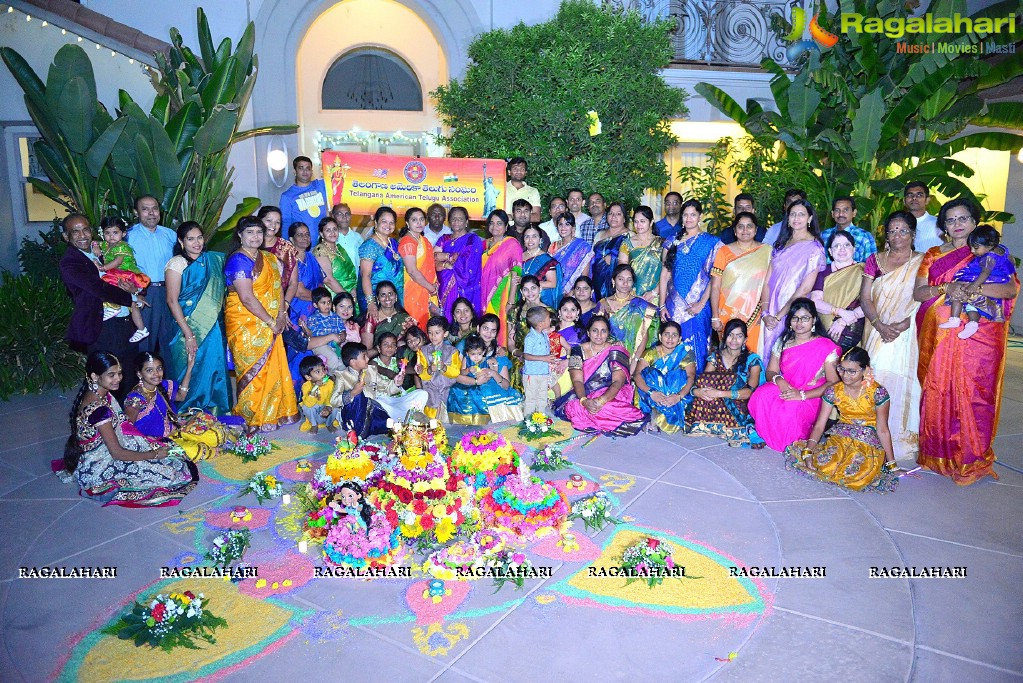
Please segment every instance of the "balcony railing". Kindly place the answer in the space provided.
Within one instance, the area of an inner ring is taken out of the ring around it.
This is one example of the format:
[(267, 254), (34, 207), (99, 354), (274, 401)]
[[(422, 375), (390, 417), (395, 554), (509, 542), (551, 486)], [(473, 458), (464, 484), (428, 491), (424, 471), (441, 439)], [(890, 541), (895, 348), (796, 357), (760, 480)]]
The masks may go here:
[(764, 57), (770, 57), (783, 66), (789, 65), (786, 55), (787, 44), (771, 29), (772, 15), (779, 15), (791, 23), (791, 7), (804, 5), (802, 0), (610, 0), (604, 0), (605, 4), (621, 9), (638, 11), (649, 20), (668, 18), (675, 22), (672, 40), (675, 62), (697, 62), (709, 65), (757, 67)]

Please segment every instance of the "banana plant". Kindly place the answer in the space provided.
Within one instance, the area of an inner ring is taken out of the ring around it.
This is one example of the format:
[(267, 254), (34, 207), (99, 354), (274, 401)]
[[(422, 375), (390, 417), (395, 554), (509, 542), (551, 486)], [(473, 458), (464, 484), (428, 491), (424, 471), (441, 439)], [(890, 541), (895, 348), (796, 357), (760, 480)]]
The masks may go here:
[[(843, 35), (832, 49), (810, 52), (792, 77), (774, 60), (764, 59), (761, 66), (773, 75), (770, 84), (776, 111), (767, 110), (751, 99), (745, 109), (723, 91), (705, 82), (695, 87), (712, 105), (741, 125), (763, 149), (776, 149), (777, 158), (808, 168), (808, 193), (827, 199), (846, 193), (857, 197), (861, 225), (876, 228), (890, 211), (901, 205), (901, 192), (906, 183), (918, 179), (947, 196), (975, 197), (965, 182), (975, 171), (952, 157), (968, 147), (1017, 152), (1023, 144), (1023, 135), (1011, 131), (1023, 131), (1023, 103), (985, 103), (982, 93), (1023, 74), (1023, 50), (996, 64), (985, 60), (957, 58), (957, 52), (900, 53), (896, 41), (883, 35), (851, 32)], [(840, 0), (839, 11), (886, 19), (908, 17), (906, 5), (898, 0)], [(956, 45), (1007, 44), (1015, 39), (1012, 33), (964, 34), (948, 40)], [(938, 16), (967, 15), (963, 0), (934, 0), (928, 11)], [(1005, 0), (973, 14), (971, 18), (1002, 17), (1018, 9), (1018, 0)], [(902, 40), (914, 45), (931, 41), (930, 36), (909, 33)], [(1011, 223), (1012, 215), (990, 210), (984, 218)], [(968, 126), (1008, 129), (963, 134)], [(821, 5), (821, 20), (826, 21), (826, 9)]]

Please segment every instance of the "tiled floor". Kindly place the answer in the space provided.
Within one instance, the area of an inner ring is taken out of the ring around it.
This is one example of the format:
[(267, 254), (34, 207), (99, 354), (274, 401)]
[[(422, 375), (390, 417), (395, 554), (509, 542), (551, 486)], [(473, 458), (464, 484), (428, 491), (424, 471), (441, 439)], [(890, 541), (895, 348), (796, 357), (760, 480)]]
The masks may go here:
[[(374, 619), (374, 615), (408, 613), (404, 595), (407, 583), (314, 581), (281, 599), (313, 614), (292, 640), (220, 676), (230, 680), (321, 679), (329, 669), (354, 680), (530, 681), (548, 677), (556, 680), (887, 681), (1023, 681), (1023, 650), (1019, 638), (1023, 602), (1023, 350), (1012, 349), (1009, 358), (997, 450), (999, 479), (961, 488), (934, 474), (904, 481), (894, 495), (850, 494), (785, 472), (780, 454), (730, 449), (714, 439), (641, 435), (627, 440), (600, 440), (568, 454), (581, 470), (616, 493), (620, 517), (706, 546), (750, 566), (827, 566), (825, 579), (766, 579), (761, 583), (769, 606), (753, 620), (667, 619), (636, 612), (612, 612), (555, 599), (556, 585), (579, 568), (558, 562), (553, 579), (528, 584), (522, 593), (473, 588), (464, 634), (443, 653), (416, 645), (412, 619)], [(111, 617), (113, 605), (152, 582), (154, 569), (194, 551), (191, 535), (173, 532), (194, 525), (208, 508), (228, 505), (229, 484), (205, 480), (179, 509), (141, 510), (102, 508), (82, 499), (48, 472), (48, 464), (63, 448), (68, 400), (55, 393), (0, 404), (0, 515), (4, 531), (0, 557), (0, 681), (41, 681), (56, 677), (75, 640)], [(17, 579), (17, 567), (52, 565), (118, 565), (117, 581)], [(869, 579), (868, 566), (967, 566), (964, 579)], [(347, 619), (330, 626), (331, 615), (340, 611)], [(294, 428), (277, 438), (300, 439)], [(593, 536), (598, 545), (611, 532)]]

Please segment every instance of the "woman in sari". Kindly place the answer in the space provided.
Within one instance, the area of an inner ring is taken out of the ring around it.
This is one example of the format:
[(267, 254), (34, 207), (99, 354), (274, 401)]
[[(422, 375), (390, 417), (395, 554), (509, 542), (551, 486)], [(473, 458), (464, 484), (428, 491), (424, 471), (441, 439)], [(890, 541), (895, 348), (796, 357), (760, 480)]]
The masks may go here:
[(420, 208), (414, 207), (405, 212), (405, 226), (400, 235), (398, 251), (402, 259), (405, 271), (404, 297), (401, 305), (416, 321), (420, 327), (424, 328), (431, 314), (431, 301), (436, 305), (438, 289), (434, 258), (434, 247), (423, 233), (427, 220), (425, 212)]
[(323, 283), (334, 295), (344, 292), (352, 293), (356, 290), (358, 282), (356, 265), (352, 263), (348, 254), (345, 249), (338, 246), (339, 228), (335, 219), (329, 216), (320, 220), (318, 227), (319, 235), (319, 243), (311, 250), (323, 275)]
[(819, 230), (813, 207), (805, 200), (796, 200), (789, 205), (778, 239), (775, 243), (767, 276), (760, 302), (763, 324), (761, 338), (758, 342), (758, 352), (767, 359), (772, 355), (776, 341), (788, 330), (780, 323), (787, 315), (792, 304), (797, 299), (807, 297), (815, 284), (817, 275), (826, 265), (825, 250), (819, 239)]
[(896, 211), (885, 220), (886, 250), (867, 257), (859, 300), (867, 321), (864, 348), (870, 357), (875, 379), (890, 395), (889, 417), (895, 458), (899, 465), (911, 467), (916, 463), (919, 441), (919, 414), (921, 390), (917, 372), (918, 352), (915, 314), (921, 304), (913, 299), (914, 281), (924, 255), (913, 251), (917, 218), (907, 211)]
[(594, 299), (594, 292), (592, 280), (587, 276), (580, 276), (574, 284), (572, 291), (572, 296), (579, 302), (580, 308), (579, 322), (585, 331), (588, 326), (589, 322), (593, 315), (597, 315), (598, 309)]
[(466, 298), (471, 304), (476, 316), (483, 315), (484, 309), (480, 294), (482, 262), (482, 257), (485, 247), (484, 240), (474, 233), (468, 231), (468, 213), (464, 207), (456, 206), (449, 211), (448, 218), (451, 229), (451, 234), (442, 235), (435, 248), (436, 265), (439, 288), (439, 298), (446, 318), (451, 319), (452, 311), (456, 301), (460, 298)]
[(643, 413), (634, 406), (634, 392), (629, 373), (629, 357), (624, 348), (610, 341), (610, 325), (606, 317), (597, 314), (590, 321), (588, 329), (589, 341), (573, 348), (569, 360), (569, 368), (573, 389), (555, 403), (554, 409), (557, 416), (570, 421), (576, 430), (619, 436), (630, 436), (638, 433), (643, 421)]
[(390, 207), (382, 206), (375, 211), (373, 234), (360, 245), (359, 283), (358, 292), (360, 309), (372, 314), (377, 306), (372, 293), (380, 282), (391, 282), (397, 290), (398, 302), (403, 301), (404, 269), (402, 258), (398, 250), (398, 242), (389, 236), (394, 232), (397, 219), (396, 213)]
[(753, 418), (748, 409), (748, 400), (760, 384), (764, 371), (763, 363), (760, 357), (749, 349), (747, 326), (741, 319), (733, 318), (725, 326), (721, 335), (722, 341), (717, 350), (711, 352), (692, 392), (694, 399), (687, 412), (686, 418), (690, 434), (715, 436), (726, 440), (729, 446), (757, 449), (763, 448), (766, 444), (756, 431)]
[[(899, 470), (894, 459), (892, 440), (888, 424), (890, 400), (886, 389), (875, 380), (866, 376), (871, 360), (863, 349), (854, 347), (844, 353), (838, 366), (842, 381), (828, 388), (824, 394), (816, 422), (808, 440), (795, 442), (786, 449), (786, 466), (822, 481), (857, 491), (870, 490), (882, 493), (893, 491), (897, 487)], [(839, 421), (826, 428), (836, 410)]]
[(149, 437), (142, 436), (126, 418), (112, 392), (118, 390), (122, 379), (121, 365), (114, 355), (103, 352), (91, 352), (85, 362), (86, 377), (74, 401), (70, 414), (71, 433), (65, 446), (62, 469), (56, 472), (65, 483), (77, 482), (83, 495), (106, 505), (120, 505), (130, 507), (156, 507), (176, 505), (198, 482), (198, 472), (194, 464), (176, 449)]
[(845, 230), (834, 230), (829, 237), (827, 248), (832, 260), (817, 277), (810, 297), (815, 303), (830, 337), (845, 351), (859, 345), (862, 340), (865, 321), (860, 299), (864, 268), (863, 264), (854, 261), (852, 257), (855, 248), (853, 235)]
[(508, 312), (516, 300), (522, 269), (522, 249), (517, 239), (507, 235), (509, 221), (507, 213), (500, 209), (494, 209), (487, 219), (488, 230), (491, 236), (486, 242), (485, 250), (482, 257), (482, 275), (481, 288), (483, 304), (486, 312), (496, 314), (501, 322), (498, 339), (500, 345), (507, 346)]
[(658, 333), (659, 344), (642, 355), (635, 367), (633, 378), (638, 396), (638, 407), (650, 418), (646, 428), (651, 433), (662, 431), (670, 434), (686, 428), (685, 418), (687, 409), (693, 399), (690, 393), (696, 374), (691, 352), (681, 341), (681, 327), (673, 321), (666, 321)]
[[(203, 231), (197, 222), (185, 221), (177, 229), (176, 255), (169, 260), (164, 273), (168, 306), (177, 324), (177, 328), (168, 345), (168, 375), (188, 394), (180, 403), (181, 410), (196, 408), (218, 415), (228, 415), (231, 406), (226, 354), (226, 339), (220, 319), (225, 299), (224, 256), (221, 252), (206, 252)], [(195, 360), (195, 368), (189, 381), (184, 381), (190, 358)]]
[(566, 295), (570, 294), (578, 277), (589, 276), (593, 254), (591, 245), (584, 239), (575, 237), (575, 218), (569, 211), (558, 218), (556, 226), (560, 239), (550, 245), (549, 252), (560, 265), (563, 273), (562, 282), (562, 293)]
[(561, 325), (558, 331), (570, 346), (576, 346), (587, 340), (585, 328), (580, 321), (581, 307), (577, 299), (571, 296), (566, 296), (561, 299), (558, 309), (558, 319)]
[(806, 298), (799, 298), (791, 303), (784, 324), (785, 332), (780, 336), (773, 349), (766, 373), (767, 382), (759, 386), (751, 395), (748, 408), (756, 423), (756, 430), (770, 448), (781, 452), (794, 442), (808, 438), (817, 417), (822, 396), (828, 387), (840, 381), (835, 368), (840, 354), (840, 348), (828, 338), (812, 301)]
[(945, 231), (948, 242), (926, 251), (915, 283), (914, 298), (922, 304), (916, 316), (920, 353), (918, 371), (922, 387), (919, 464), (952, 479), (959, 485), (969, 485), (987, 476), (998, 478), (993, 469), (995, 455), (992, 446), (998, 427), (1009, 321), (1020, 284), (1015, 274), (1011, 283), (981, 285), (980, 294), (1005, 301), (1001, 315), (990, 321), (982, 317), (978, 331), (967, 339), (959, 339), (955, 330), (941, 329), (937, 326), (950, 316), (949, 300), (967, 301), (974, 295), (967, 291), (970, 283), (953, 282), (954, 275), (974, 258), (965, 241), (979, 221), (980, 210), (971, 200), (960, 198), (944, 203), (938, 217), (938, 226)]
[(399, 345), (403, 344), (405, 332), (409, 329), (416, 326), (416, 321), (399, 305), (397, 288), (391, 282), (383, 281), (376, 286), (376, 304), (366, 316), (366, 321), (362, 329), (362, 342), (370, 351), (371, 356), (375, 354), (375, 348), (384, 332), (393, 334), (399, 339)]
[(620, 264), (630, 264), (636, 277), (635, 286), (636, 295), (659, 307), (658, 297), (663, 255), (663, 240), (653, 232), (653, 212), (648, 206), (640, 206), (635, 209), (633, 216), (633, 233), (627, 237), (622, 248)]
[(537, 227), (529, 226), (523, 230), (522, 236), (523, 256), (522, 275), (533, 275), (538, 279), (541, 289), (541, 302), (549, 308), (554, 309), (561, 297), (562, 287), (562, 269), (560, 263), (542, 249), (542, 233)]
[(610, 296), (613, 292), (612, 274), (619, 263), (621, 253), (628, 234), (625, 215), (625, 210), (623, 204), (616, 202), (610, 205), (607, 211), (607, 229), (598, 233), (594, 236), (593, 255), (591, 270), (594, 289), (598, 300)]
[(278, 260), (260, 248), (263, 242), (263, 227), (259, 220), (251, 217), (244, 217), (236, 224), (235, 233), (242, 246), (229, 256), (224, 267), (228, 289), (225, 314), (225, 328), (237, 375), (237, 402), (233, 411), (251, 427), (269, 431), (298, 420), (299, 413), (295, 392), (290, 390), (291, 381), (285, 348), (280, 335), (288, 321), (284, 304)]
[[(165, 380), (163, 362), (159, 355), (143, 352), (135, 359), (135, 369), (139, 382), (126, 398), (124, 407), (127, 418), (143, 435), (160, 439), (168, 439), (183, 450), (186, 456), (193, 461), (208, 459), (218, 454), (218, 449), (228, 440), (228, 429), (213, 416), (197, 409), (187, 414), (179, 414), (176, 408), (178, 401), (184, 399), (187, 394), (187, 385), (193, 370), (194, 357), (190, 356), (184, 382), (181, 386), (169, 379)], [(240, 422), (239, 418), (228, 418)]]
[(282, 215), (280, 209), (275, 206), (262, 206), (256, 216), (264, 226), (264, 243), (262, 248), (276, 256), (281, 263), (282, 277), (282, 287), (285, 292), (285, 303), (289, 306), (297, 291), (296, 267), (297, 263), (297, 248), (289, 241), (281, 237), (282, 223)]
[(289, 238), (295, 246), (297, 251), (296, 278), (298, 282), (296, 293), (289, 308), (289, 316), (293, 324), (297, 324), (301, 318), (309, 316), (315, 310), (311, 300), (311, 291), (324, 285), (324, 277), (323, 272), (316, 257), (310, 254), (311, 238), (310, 230), (304, 223), (296, 222), (291, 225), (288, 230)]
[(465, 338), (478, 332), (478, 322), (470, 300), (460, 296), (455, 302), (451, 312), (449, 334), (448, 341), (462, 354)]
[[(541, 299), (540, 283), (536, 277), (528, 274), (522, 278), (520, 286), (521, 300), (510, 308), (508, 320), (508, 352), (512, 362), (511, 381), (511, 387), (520, 393), (524, 390), (522, 374), (524, 359), (524, 349), (525, 339), (530, 330), (526, 315), (531, 307), (544, 306), (551, 315), (552, 320), (556, 319), (556, 314), (554, 310), (544, 305)], [(555, 375), (553, 366), (551, 372)]]
[(447, 400), (447, 408), (450, 421), (455, 424), (470, 425), (485, 425), (494, 422), (521, 422), (523, 418), (522, 409), (523, 395), (510, 387), (511, 363), (507, 356), (497, 356), (495, 345), (492, 349), (478, 334), (471, 334), (465, 341), (461, 372), (454, 385), (450, 388)]
[(711, 289), (710, 302), (712, 310), (711, 328), (720, 334), (730, 320), (737, 319), (745, 322), (747, 331), (746, 340), (747, 348), (755, 354), (759, 343), (761, 331), (761, 312), (760, 304), (769, 269), (772, 248), (755, 240), (758, 225), (754, 213), (740, 212), (733, 220), (731, 228), (737, 240), (718, 249), (711, 273)]
[(696, 366), (701, 369), (706, 362), (711, 330), (710, 273), (721, 245), (719, 238), (701, 230), (702, 205), (696, 200), (687, 200), (682, 206), (682, 228), (675, 240), (665, 244), (666, 253), (659, 286), (659, 297), (662, 320), (672, 319), (680, 324), (684, 343), (693, 350)]
[(630, 355), (630, 372), (635, 370), (636, 364), (646, 351), (651, 333), (656, 336), (659, 322), (656, 318), (657, 308), (636, 294), (634, 289), (635, 275), (630, 264), (621, 264), (615, 268), (612, 280), (614, 287), (612, 295), (599, 301), (599, 314), (608, 317), (611, 327), (612, 338), (622, 344)]

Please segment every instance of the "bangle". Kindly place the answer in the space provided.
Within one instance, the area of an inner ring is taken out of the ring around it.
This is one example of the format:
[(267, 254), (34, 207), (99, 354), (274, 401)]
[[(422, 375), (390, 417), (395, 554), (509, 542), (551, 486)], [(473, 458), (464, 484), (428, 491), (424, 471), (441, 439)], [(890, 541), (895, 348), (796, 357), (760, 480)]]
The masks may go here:
[(732, 388), (731, 393), (731, 398), (732, 400), (736, 400), (739, 398), (739, 394), (738, 390)]
[(777, 381), (780, 379), (784, 379), (782, 374), (778, 373), (772, 377), (771, 382), (777, 386)]
[(192, 336), (186, 336), (185, 339), (188, 340), (193, 340), (195, 339), (195, 335), (190, 335)]
[(184, 390), (186, 393), (187, 394), (189, 390), (189, 386), (187, 385), (179, 385), (179, 390)]
[(947, 283), (943, 283), (939, 285), (938, 284), (937, 288), (939, 295), (943, 295), (946, 293), (947, 287)]
[(805, 391), (801, 390), (800, 390), (799, 394), (800, 392), (801, 401), (805, 401), (806, 399), (806, 395)]

